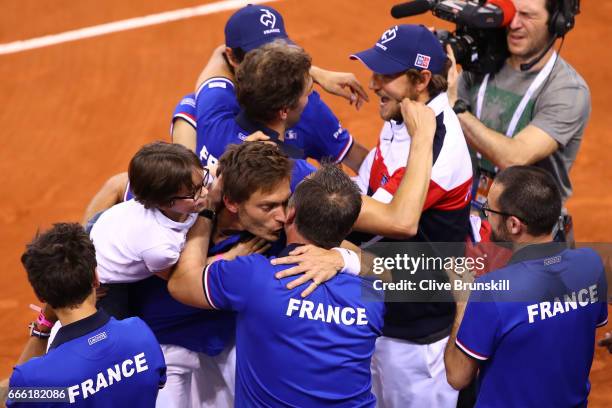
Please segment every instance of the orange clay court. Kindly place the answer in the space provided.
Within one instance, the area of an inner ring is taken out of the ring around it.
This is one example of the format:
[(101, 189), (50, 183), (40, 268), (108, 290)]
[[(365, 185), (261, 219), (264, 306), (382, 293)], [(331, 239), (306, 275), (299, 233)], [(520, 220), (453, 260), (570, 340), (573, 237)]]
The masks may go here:
[[(26, 325), (35, 317), (28, 304), (37, 302), (19, 261), (24, 246), (39, 228), (46, 228), (57, 221), (80, 221), (87, 203), (110, 175), (126, 170), (128, 161), (140, 146), (154, 140), (168, 140), (169, 121), (174, 107), (183, 95), (192, 91), (197, 76), (215, 46), (223, 43), (223, 26), (232, 11), (223, 11), (186, 19), (8, 54), (0, 56), (0, 85), (2, 136), (0, 171), (3, 175), (0, 208), (1, 243), (0, 328), (0, 378), (8, 377), (27, 337)], [(612, 1), (582, 1), (582, 12), (577, 18), (576, 27), (568, 36), (561, 54), (586, 80), (591, 89), (593, 110), (576, 163), (572, 171), (574, 194), (567, 205), (574, 217), (576, 240), (582, 242), (611, 242), (612, 168), (608, 162), (612, 149), (609, 104), (612, 99), (612, 55), (608, 42), (612, 35)], [(312, 55), (315, 64), (329, 69), (354, 72), (365, 86), (369, 74), (362, 65), (348, 59), (348, 54), (370, 46), (383, 30), (398, 22), (389, 16), (392, 0), (282, 0), (271, 4), (283, 14), (289, 35)], [(8, 43), (208, 3), (202, 0), (107, 0), (103, 2), (91, 0), (0, 0), (0, 44)], [(375, 99), (357, 112), (343, 100), (324, 94), (326, 101), (353, 135), (370, 149), (375, 145), (381, 125)], [(612, 407), (612, 355), (597, 348), (591, 372), (592, 385), (590, 407)], [(428, 14), (401, 21), (451, 27)], [(609, 324), (598, 332), (597, 339), (612, 328)]]

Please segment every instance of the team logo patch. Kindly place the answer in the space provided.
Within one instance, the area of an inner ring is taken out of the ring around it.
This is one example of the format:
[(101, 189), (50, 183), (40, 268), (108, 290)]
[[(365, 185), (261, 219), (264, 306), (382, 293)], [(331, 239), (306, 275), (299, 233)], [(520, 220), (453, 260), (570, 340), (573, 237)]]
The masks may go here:
[(272, 29), (275, 27), (276, 20), (276, 16), (268, 10), (264, 9), (259, 10), (263, 12), (260, 18), (260, 21), (263, 25)]
[(396, 38), (398, 29), (398, 25), (394, 27), (389, 29), (385, 31), (381, 37), (380, 42), (382, 44), (384, 44)]
[(98, 334), (89, 338), (88, 339), (88, 343), (90, 346), (94, 344), (107, 338), (107, 336), (106, 332), (102, 332)]
[(226, 88), (227, 86), (227, 84), (225, 82), (221, 81), (217, 82), (211, 82), (207, 85), (209, 89), (210, 88)]
[(396, 38), (398, 29), (398, 25), (394, 27), (389, 29), (385, 31), (381, 37), (381, 39), (375, 45), (385, 51), (387, 51), (387, 46), (383, 45), (384, 44)]
[(417, 54), (417, 56), (414, 65), (423, 69), (428, 69), (430, 62), (431, 58), (429, 56), (421, 54)]
[(190, 106), (194, 108), (196, 107), (196, 103), (194, 98), (185, 98), (181, 100), (180, 105), (186, 105)]
[(297, 139), (297, 134), (294, 130), (290, 130), (286, 132), (285, 137), (286, 140), (293, 140)]

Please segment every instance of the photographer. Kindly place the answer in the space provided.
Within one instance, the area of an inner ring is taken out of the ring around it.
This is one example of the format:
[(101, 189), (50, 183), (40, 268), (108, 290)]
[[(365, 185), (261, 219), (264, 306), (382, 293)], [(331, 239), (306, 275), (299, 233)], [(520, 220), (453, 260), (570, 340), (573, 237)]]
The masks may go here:
[[(456, 70), (451, 70), (450, 77), (449, 99), (458, 115), (467, 141), (477, 153), (473, 158), (478, 188), (473, 197), (475, 206), (480, 207), (484, 201), (496, 171), (515, 165), (534, 165), (546, 170), (552, 175), (560, 189), (564, 203), (572, 193), (569, 172), (578, 152), (585, 126), (591, 110), (590, 92), (587, 85), (581, 76), (555, 52), (552, 46), (557, 39), (562, 37), (572, 28), (575, 15), (578, 11), (578, 0), (514, 0), (516, 11), (508, 27), (506, 36), (509, 56), (499, 71), (493, 74), (485, 75), (464, 71), (455, 82)], [(555, 235), (556, 240), (569, 241), (567, 234), (570, 222), (567, 216), (565, 227)], [(451, 51), (449, 57), (455, 61)]]

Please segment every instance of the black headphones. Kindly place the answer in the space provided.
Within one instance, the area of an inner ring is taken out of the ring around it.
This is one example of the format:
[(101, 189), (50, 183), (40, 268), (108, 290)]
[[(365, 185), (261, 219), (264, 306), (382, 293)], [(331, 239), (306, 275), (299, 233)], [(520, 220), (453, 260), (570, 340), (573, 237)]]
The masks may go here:
[(580, 0), (553, 0), (554, 4), (552, 12), (549, 19), (549, 32), (557, 38), (565, 36), (575, 25), (575, 16), (580, 13)]

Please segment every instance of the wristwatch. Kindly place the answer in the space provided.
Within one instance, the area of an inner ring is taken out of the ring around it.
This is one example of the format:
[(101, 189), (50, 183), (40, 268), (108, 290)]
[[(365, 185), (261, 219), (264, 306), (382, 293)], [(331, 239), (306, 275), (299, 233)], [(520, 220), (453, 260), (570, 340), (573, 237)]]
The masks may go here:
[(198, 215), (202, 217), (210, 219), (212, 221), (214, 221), (216, 217), (216, 212), (212, 209), (205, 209), (201, 211), (200, 211)]
[(471, 106), (465, 101), (461, 99), (457, 99), (453, 107), (453, 111), (457, 114), (460, 114), (466, 112), (471, 112)]

